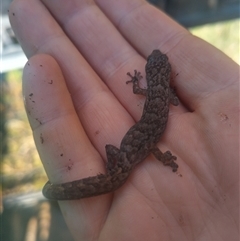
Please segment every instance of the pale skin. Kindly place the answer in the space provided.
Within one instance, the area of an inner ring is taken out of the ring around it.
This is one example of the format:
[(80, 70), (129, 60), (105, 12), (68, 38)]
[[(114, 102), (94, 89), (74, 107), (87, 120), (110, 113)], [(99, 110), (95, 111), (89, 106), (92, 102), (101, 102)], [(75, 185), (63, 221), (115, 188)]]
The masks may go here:
[(173, 85), (181, 102), (179, 106), (170, 106), (169, 122), (163, 137), (157, 146), (164, 151), (169, 150), (176, 156), (179, 167), (178, 172), (174, 173), (151, 156), (136, 167), (125, 184), (113, 193), (75, 201), (63, 201), (59, 202), (69, 228), (75, 240), (158, 240), (170, 241), (181, 240), (193, 241), (238, 240), (239, 230), (239, 81), (238, 73), (240, 67), (221, 52), (200, 39), (195, 37), (161, 12), (144, 1), (136, 0), (108, 1), (59, 1), (15, 0), (10, 7), (9, 14), (12, 26), (29, 60), (24, 69), (23, 78), (23, 93), (26, 109), (38, 151), (51, 183), (66, 182), (105, 172), (105, 144), (111, 144), (119, 147), (122, 138), (129, 128), (140, 118), (145, 97), (133, 95), (131, 86), (125, 84), (129, 79), (126, 73), (136, 69), (145, 76), (144, 70), (145, 60), (153, 49), (159, 49), (168, 55), (173, 71)]

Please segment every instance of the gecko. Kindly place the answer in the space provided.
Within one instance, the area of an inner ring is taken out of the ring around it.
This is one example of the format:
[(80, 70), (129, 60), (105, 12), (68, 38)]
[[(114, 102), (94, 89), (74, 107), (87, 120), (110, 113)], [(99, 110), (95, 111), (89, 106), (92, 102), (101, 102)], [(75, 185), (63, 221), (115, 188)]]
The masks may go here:
[(109, 144), (105, 146), (107, 159), (105, 174), (100, 174), (65, 183), (57, 184), (53, 184), (48, 181), (43, 188), (43, 194), (46, 198), (56, 200), (72, 200), (85, 198), (105, 194), (114, 191), (123, 185), (136, 165), (145, 159), (148, 155), (153, 154), (156, 159), (160, 161), (165, 165), (171, 167), (173, 172), (177, 172), (178, 164), (175, 162), (177, 158), (169, 151), (161, 152), (157, 145), (166, 127), (168, 119), (169, 107), (170, 103), (176, 106), (180, 103), (174, 91), (170, 86), (171, 67), (167, 55), (158, 50), (153, 50), (151, 54), (148, 56), (145, 68), (147, 85), (146, 89), (140, 87), (139, 81), (142, 77), (140, 72), (134, 69), (134, 75), (131, 75), (128, 71), (127, 75), (131, 78), (126, 84), (132, 83), (133, 87), (133, 93), (143, 95), (146, 97), (142, 115), (139, 121), (130, 128), (122, 139), (119, 149), (114, 146)]

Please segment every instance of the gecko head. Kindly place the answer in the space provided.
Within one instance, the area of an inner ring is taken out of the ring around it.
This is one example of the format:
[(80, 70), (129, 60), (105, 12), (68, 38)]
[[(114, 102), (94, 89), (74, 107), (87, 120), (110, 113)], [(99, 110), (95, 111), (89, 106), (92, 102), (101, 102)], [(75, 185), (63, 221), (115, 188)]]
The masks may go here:
[(168, 63), (168, 59), (167, 55), (163, 54), (160, 50), (153, 50), (152, 52), (147, 59), (147, 63), (150, 65), (162, 65), (160, 64), (166, 65), (167, 61)]
[(151, 72), (160, 72), (160, 70), (166, 72), (164, 71), (169, 72), (170, 70), (170, 64), (168, 62), (168, 58), (166, 54), (164, 54), (159, 50), (153, 50), (152, 52), (147, 59), (147, 63), (145, 69), (146, 69), (146, 73)]

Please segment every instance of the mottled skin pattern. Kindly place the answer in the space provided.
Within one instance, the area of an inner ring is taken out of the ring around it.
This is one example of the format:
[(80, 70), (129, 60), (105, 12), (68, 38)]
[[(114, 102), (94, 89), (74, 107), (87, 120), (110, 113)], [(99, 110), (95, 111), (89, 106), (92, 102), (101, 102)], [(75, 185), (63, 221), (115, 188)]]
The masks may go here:
[(177, 158), (172, 155), (170, 151), (163, 153), (156, 146), (167, 125), (169, 108), (169, 104), (178, 105), (179, 101), (174, 92), (170, 86), (170, 78), (171, 68), (167, 56), (158, 50), (154, 50), (147, 59), (147, 63), (145, 68), (147, 84), (147, 89), (141, 89), (138, 84), (138, 80), (142, 78), (139, 72), (135, 71), (134, 76), (128, 73), (132, 80), (125, 83), (133, 83), (133, 92), (136, 94), (146, 95), (146, 99), (141, 120), (132, 126), (123, 138), (119, 149), (111, 145), (106, 145), (107, 160), (106, 170), (106, 174), (101, 174), (62, 184), (52, 184), (48, 182), (44, 185), (43, 192), (44, 196), (50, 199), (61, 200), (68, 200), (79, 199), (103, 194), (111, 192), (115, 190), (124, 184), (136, 164), (142, 161), (151, 153), (165, 165), (170, 166), (175, 173), (179, 166), (174, 162)]

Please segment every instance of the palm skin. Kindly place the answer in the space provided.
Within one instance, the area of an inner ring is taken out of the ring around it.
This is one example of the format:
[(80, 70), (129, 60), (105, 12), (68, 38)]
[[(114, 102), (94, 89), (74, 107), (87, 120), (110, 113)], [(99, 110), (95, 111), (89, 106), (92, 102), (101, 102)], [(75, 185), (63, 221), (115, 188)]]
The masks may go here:
[[(165, 167), (151, 155), (136, 167), (125, 184), (113, 193), (75, 201), (63, 201), (59, 202), (69, 228), (75, 240), (162, 240), (166, 241), (189, 240), (238, 240), (239, 224), (239, 192), (238, 188), (239, 182), (239, 89), (238, 65), (212, 46), (195, 37), (161, 12), (144, 1), (134, 0), (109, 1), (105, 0), (87, 1), (57, 1), (15, 0), (11, 5), (9, 13), (12, 26), (29, 60), (24, 69), (23, 80), (23, 93), (27, 112), (37, 147), (42, 161), (51, 182), (58, 183), (70, 181), (104, 172), (106, 156), (105, 145), (110, 144), (118, 147), (124, 134), (141, 116), (144, 101), (144, 97), (133, 95), (131, 87), (126, 84), (127, 78), (126, 73), (138, 69), (144, 77), (145, 59), (153, 49), (159, 49), (168, 55), (172, 68), (172, 83), (180, 100), (180, 106), (170, 106), (170, 114), (167, 128), (158, 146), (163, 151), (169, 150), (176, 156), (179, 168), (177, 173), (173, 173), (169, 167)], [(142, 86), (146, 85), (143, 78)]]

